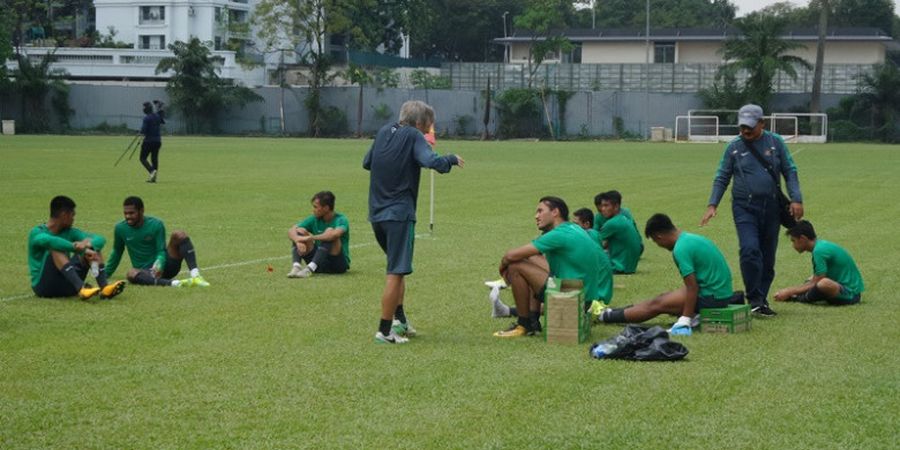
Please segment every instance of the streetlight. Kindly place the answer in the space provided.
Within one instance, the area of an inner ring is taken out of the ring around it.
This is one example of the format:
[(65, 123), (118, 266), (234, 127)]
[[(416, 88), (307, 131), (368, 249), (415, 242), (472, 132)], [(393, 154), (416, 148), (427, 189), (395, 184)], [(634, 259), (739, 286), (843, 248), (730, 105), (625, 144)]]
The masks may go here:
[[(507, 26), (506, 17), (509, 13), (509, 11), (505, 11), (502, 15), (503, 27), (503, 37), (507, 39)], [(507, 63), (509, 62), (509, 43), (504, 41), (504, 62)]]

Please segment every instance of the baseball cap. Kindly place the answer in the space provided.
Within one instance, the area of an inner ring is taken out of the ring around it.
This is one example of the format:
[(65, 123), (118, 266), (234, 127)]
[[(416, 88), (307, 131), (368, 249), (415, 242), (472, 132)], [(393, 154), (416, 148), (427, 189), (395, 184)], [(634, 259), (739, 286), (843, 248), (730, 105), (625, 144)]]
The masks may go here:
[(755, 127), (759, 121), (763, 119), (763, 111), (760, 106), (752, 104), (748, 104), (741, 107), (738, 113), (738, 125), (741, 126)]

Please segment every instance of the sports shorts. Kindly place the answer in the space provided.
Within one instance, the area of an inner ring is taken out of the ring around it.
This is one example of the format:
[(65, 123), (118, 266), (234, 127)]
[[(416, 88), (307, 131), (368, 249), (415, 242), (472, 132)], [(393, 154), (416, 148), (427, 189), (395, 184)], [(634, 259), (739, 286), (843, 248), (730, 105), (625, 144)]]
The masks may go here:
[(825, 301), (830, 305), (838, 306), (856, 304), (861, 301), (861, 294), (854, 294), (847, 288), (844, 285), (840, 284), (840, 291), (837, 297), (831, 298)]
[(415, 235), (415, 221), (384, 221), (382, 222), (373, 222), (372, 226), (377, 242), (386, 255), (387, 259), (386, 273), (396, 275), (406, 275), (413, 272), (412, 263)]
[[(322, 261), (317, 263), (316, 273), (340, 274), (348, 271), (350, 266), (342, 254), (332, 255), (326, 253)], [(302, 256), (303, 260), (308, 263), (313, 261), (319, 248), (319, 245), (315, 245), (308, 253)]]
[[(49, 254), (45, 259), (40, 279), (37, 284), (32, 287), (35, 294), (39, 297), (45, 297), (49, 298), (60, 297), (70, 297), (78, 294), (78, 290), (68, 281), (60, 270), (55, 265), (52, 258)], [(71, 261), (75, 268), (80, 278), (83, 279), (87, 276), (88, 267), (83, 264), (80, 257), (73, 257)]]

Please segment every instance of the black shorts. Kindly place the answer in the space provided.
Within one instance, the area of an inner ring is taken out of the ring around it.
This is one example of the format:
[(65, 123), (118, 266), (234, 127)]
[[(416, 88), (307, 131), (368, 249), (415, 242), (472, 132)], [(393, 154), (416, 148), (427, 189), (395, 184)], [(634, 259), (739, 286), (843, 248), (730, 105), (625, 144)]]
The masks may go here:
[[(698, 296), (694, 312), (699, 313), (701, 309), (711, 308), (716, 309), (725, 308), (732, 304), (735, 297), (739, 293), (736, 293), (731, 297), (723, 299), (719, 299), (709, 296)], [(742, 291), (739, 296), (743, 297)]]
[[(78, 291), (65, 277), (60, 270), (56, 268), (52, 258), (49, 254), (45, 259), (40, 279), (36, 285), (31, 288), (38, 297), (45, 297), (49, 298), (60, 297), (69, 297), (77, 295)], [(85, 279), (89, 268), (82, 263), (81, 258), (73, 257), (71, 261), (81, 279)]]
[[(316, 272), (319, 273), (340, 274), (349, 271), (349, 264), (343, 256), (343, 254), (332, 255), (327, 254), (322, 262), (317, 267)], [(308, 263), (312, 261), (315, 256), (319, 246), (316, 244), (308, 254), (302, 256), (303, 260)]]
[(162, 271), (160, 277), (162, 278), (171, 279), (175, 277), (180, 271), (183, 259), (172, 258), (167, 252), (166, 260)]
[(415, 235), (415, 221), (385, 221), (383, 222), (373, 222), (372, 226), (377, 242), (387, 256), (387, 263), (386, 274), (405, 275), (412, 273), (412, 263)]

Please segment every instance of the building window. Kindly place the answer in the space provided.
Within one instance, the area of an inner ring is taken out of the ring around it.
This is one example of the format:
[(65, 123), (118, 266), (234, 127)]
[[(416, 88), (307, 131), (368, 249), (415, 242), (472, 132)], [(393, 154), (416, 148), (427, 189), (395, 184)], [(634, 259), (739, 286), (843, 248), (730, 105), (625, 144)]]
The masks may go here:
[(139, 38), (140, 45), (139, 49), (161, 50), (166, 48), (165, 45), (165, 35), (140, 35)]
[(215, 36), (214, 41), (214, 50), (222, 50), (222, 37), (220, 36)]
[(582, 61), (582, 43), (575, 43), (573, 49), (569, 52), (562, 54), (562, 63), (571, 63), (580, 64)]
[(165, 23), (165, 6), (142, 6), (140, 9), (140, 17), (139, 24), (160, 24)]
[(222, 24), (223, 22), (222, 8), (220, 7), (215, 7), (214, 10), (214, 19), (216, 24)]
[(675, 63), (675, 42), (654, 42), (654, 63)]

